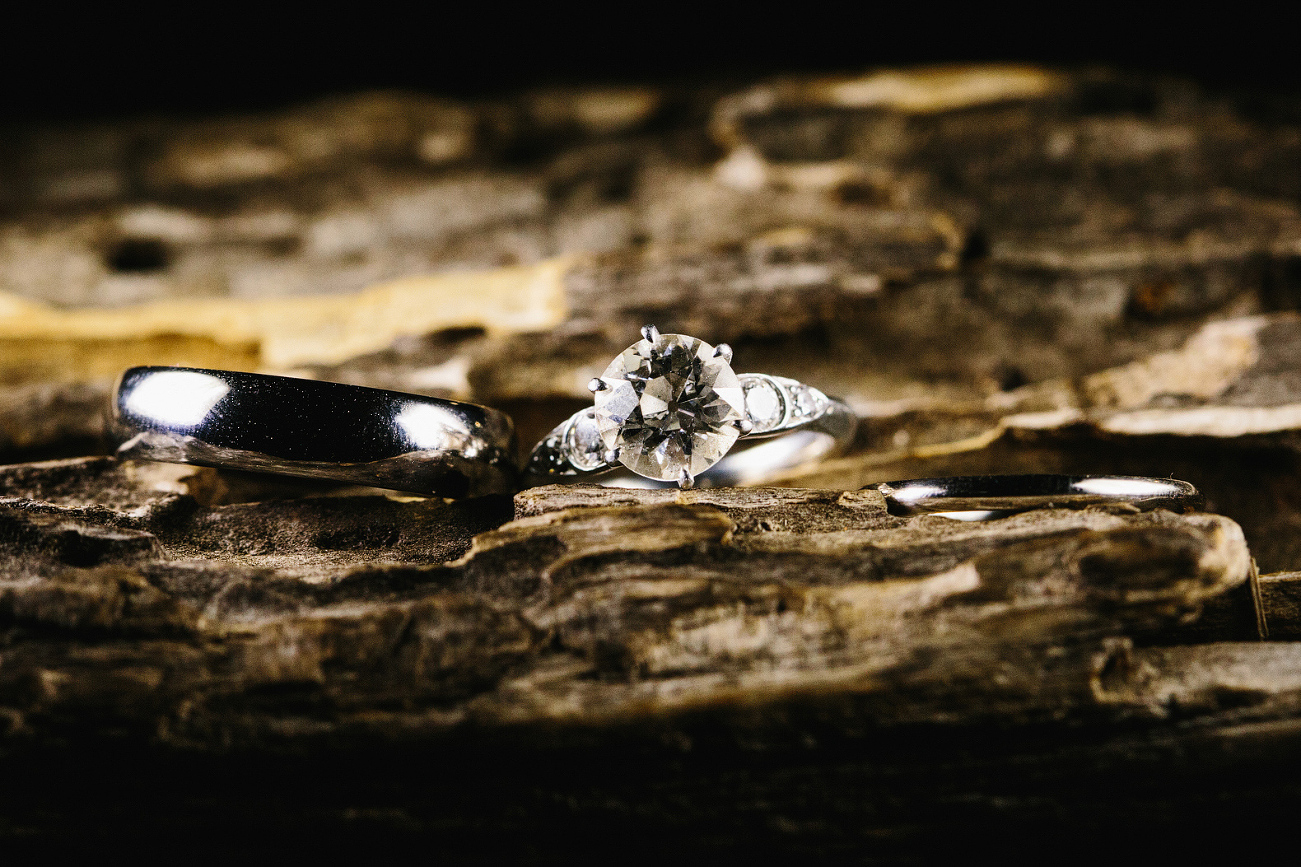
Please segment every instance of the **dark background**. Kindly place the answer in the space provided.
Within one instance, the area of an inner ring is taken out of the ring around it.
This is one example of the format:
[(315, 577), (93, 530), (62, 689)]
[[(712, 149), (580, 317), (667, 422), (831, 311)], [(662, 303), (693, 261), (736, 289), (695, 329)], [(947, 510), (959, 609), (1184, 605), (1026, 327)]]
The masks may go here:
[(545, 5), (395, 6), (379, 4), (301, 6), (296, 17), (264, 7), (177, 4), (168, 11), (142, 11), (123, 6), (4, 13), (0, 18), (0, 109), (7, 120), (63, 120), (269, 108), (329, 94), (370, 88), (407, 88), (459, 97), (491, 96), (537, 86), (577, 83), (671, 82), (963, 61), (1021, 61), (1073, 67), (1095, 65), (1187, 76), (1210, 88), (1284, 94), (1301, 90), (1301, 40), (1291, 14), (1256, 4), (1171, 4), (1044, 3), (1025, 9), (983, 4), (870, 4), (794, 3)]

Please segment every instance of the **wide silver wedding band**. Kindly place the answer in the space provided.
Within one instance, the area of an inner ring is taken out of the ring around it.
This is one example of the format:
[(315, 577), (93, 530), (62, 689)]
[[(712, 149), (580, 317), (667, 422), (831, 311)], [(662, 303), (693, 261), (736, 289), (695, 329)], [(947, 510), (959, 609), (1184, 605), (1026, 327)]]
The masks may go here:
[(644, 327), (641, 339), (614, 359), (601, 377), (591, 380), (595, 404), (576, 413), (554, 428), (534, 449), (523, 470), (523, 486), (594, 481), (620, 487), (725, 486), (761, 484), (784, 471), (832, 457), (847, 448), (854, 438), (859, 419), (845, 403), (797, 380), (768, 374), (736, 373), (730, 367), (732, 352), (726, 344), (712, 346), (687, 335), (662, 334), (653, 326)]
[(513, 493), (518, 480), (514, 426), (505, 413), (473, 404), (345, 384), (243, 372), (177, 367), (138, 367), (127, 370), (119, 380), (110, 406), (110, 429), (119, 446), (118, 457), (190, 464), (331, 480), (450, 498)]

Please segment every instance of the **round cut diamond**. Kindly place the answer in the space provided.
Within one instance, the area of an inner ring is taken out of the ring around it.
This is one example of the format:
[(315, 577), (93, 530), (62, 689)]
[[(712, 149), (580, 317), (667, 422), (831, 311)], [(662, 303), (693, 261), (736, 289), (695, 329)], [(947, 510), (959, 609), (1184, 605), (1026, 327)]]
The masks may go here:
[(736, 424), (743, 416), (744, 398), (738, 378), (724, 357), (716, 354), (713, 346), (686, 335), (654, 334), (654, 340), (643, 339), (616, 357), (601, 377), (603, 387), (595, 393), (595, 421), (606, 449), (618, 449), (619, 463), (643, 477), (665, 481), (680, 481), (684, 472), (694, 478), (724, 457), (740, 433)]
[(578, 470), (587, 471), (598, 469), (605, 464), (603, 454), (605, 450), (593, 411), (589, 409), (576, 416), (566, 435), (566, 446), (570, 463)]
[(782, 421), (785, 410), (784, 400), (778, 386), (766, 378), (755, 376), (749, 376), (742, 381), (746, 413), (753, 425), (755, 432), (765, 432), (776, 428)]

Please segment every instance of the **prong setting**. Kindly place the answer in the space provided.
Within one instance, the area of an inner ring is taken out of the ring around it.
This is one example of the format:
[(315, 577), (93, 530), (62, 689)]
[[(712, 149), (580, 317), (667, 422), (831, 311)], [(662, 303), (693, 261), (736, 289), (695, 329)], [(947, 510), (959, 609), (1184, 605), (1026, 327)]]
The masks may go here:
[(602, 391), (608, 388), (608, 384), (598, 377), (594, 377), (587, 383), (588, 390), (594, 393)]
[(680, 473), (678, 480), (678, 485), (680, 489), (685, 490), (693, 488), (695, 483), (694, 478), (687, 468), (683, 468)]
[(688, 335), (661, 333), (656, 326), (648, 324), (640, 330), (642, 338), (617, 356), (599, 377), (600, 384), (590, 413), (600, 438), (599, 450), (586, 426), (580, 431), (592, 463), (599, 460), (603, 468), (621, 466), (642, 477), (664, 483), (693, 486), (697, 477), (723, 458), (740, 433), (735, 423), (745, 415), (743, 391), (734, 371), (715, 346)]
[(754, 423), (748, 418), (743, 417), (735, 422), (737, 428), (743, 436), (752, 433), (754, 430)]
[(714, 352), (715, 357), (721, 358), (726, 362), (730, 364), (733, 358), (733, 351), (730, 345), (726, 343), (720, 343), (716, 345)]

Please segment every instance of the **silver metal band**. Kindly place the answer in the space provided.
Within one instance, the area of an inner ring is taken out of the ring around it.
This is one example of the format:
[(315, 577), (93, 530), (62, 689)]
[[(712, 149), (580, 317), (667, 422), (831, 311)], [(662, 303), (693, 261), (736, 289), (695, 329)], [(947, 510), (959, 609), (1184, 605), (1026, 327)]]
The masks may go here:
[[(745, 399), (749, 432), (740, 434), (736, 445), (727, 455), (692, 481), (700, 486), (724, 486), (761, 484), (779, 471), (822, 460), (843, 451), (852, 441), (859, 419), (846, 404), (796, 380), (771, 374), (737, 374)], [(645, 478), (628, 471), (611, 459), (598, 434), (594, 406), (577, 412), (552, 430), (534, 449), (523, 471), (523, 486), (592, 481), (599, 479), (604, 484), (624, 487), (659, 488), (676, 484)]]
[(1182, 512), (1200, 508), (1204, 499), (1193, 485), (1181, 480), (1132, 476), (1023, 474), (928, 478), (888, 482), (875, 486), (885, 497), (888, 510), (897, 515), (935, 514), (959, 520), (989, 520), (1039, 508), (1082, 508), (1097, 504), (1123, 503), (1144, 511), (1159, 508)]
[(192, 464), (324, 479), (446, 497), (461, 497), (514, 492), (517, 480), (515, 436), (511, 419), (501, 412), (473, 404), (344, 384), (233, 371), (170, 367), (140, 367), (127, 370), (119, 380), (111, 405), (111, 431), (119, 444), (119, 457)]

